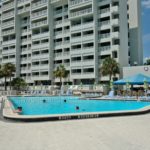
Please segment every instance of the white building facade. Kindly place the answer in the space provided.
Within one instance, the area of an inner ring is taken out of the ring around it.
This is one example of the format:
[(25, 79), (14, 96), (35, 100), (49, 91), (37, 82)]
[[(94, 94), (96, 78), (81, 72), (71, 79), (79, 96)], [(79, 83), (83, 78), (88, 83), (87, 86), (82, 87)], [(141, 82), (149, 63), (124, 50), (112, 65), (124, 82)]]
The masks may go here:
[(52, 84), (60, 81), (53, 78), (53, 71), (62, 63), (68, 71), (70, 76), (64, 81), (76, 84), (81, 82), (84, 84), (88, 84), (100, 81), (107, 81), (109, 77), (104, 77), (100, 75), (100, 67), (103, 61), (107, 57), (112, 57), (120, 64), (121, 68), (130, 64), (134, 64), (135, 62), (139, 65), (143, 63), (143, 55), (141, 35), (141, 21), (140, 0), (1, 0), (0, 5), (0, 64), (4, 64), (9, 62), (16, 64), (16, 76), (19, 76), (25, 79), (27, 83), (32, 84)]
[(149, 77), (150, 75), (150, 65), (146, 65), (142, 66), (137, 66), (127, 67), (123, 67), (123, 78), (124, 78), (136, 75), (137, 74), (142, 74)]

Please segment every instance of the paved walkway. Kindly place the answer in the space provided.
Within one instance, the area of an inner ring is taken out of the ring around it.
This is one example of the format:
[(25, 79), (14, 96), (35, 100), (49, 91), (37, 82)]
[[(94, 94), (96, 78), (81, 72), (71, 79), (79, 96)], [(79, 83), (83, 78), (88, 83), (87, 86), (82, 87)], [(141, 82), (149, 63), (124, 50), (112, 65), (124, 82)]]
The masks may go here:
[(50, 122), (23, 123), (17, 122), (9, 122), (0, 120), (0, 149), (3, 150), (150, 150), (150, 114), (145, 115), (125, 117), (99, 118), (97, 119), (79, 120), (62, 121)]

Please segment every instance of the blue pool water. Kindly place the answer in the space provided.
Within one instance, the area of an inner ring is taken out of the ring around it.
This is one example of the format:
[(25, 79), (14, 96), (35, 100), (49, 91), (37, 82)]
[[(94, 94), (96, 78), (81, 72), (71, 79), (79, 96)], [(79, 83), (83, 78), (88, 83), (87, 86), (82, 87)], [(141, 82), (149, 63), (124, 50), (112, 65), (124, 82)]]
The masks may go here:
[[(76, 113), (96, 112), (115, 111), (120, 111), (135, 110), (140, 109), (144, 107), (149, 105), (150, 107), (150, 102), (146, 102), (128, 101), (119, 101), (107, 100), (81, 100), (77, 97), (69, 97), (60, 96), (56, 97), (10, 97), (9, 99), (12, 103), (15, 109), (16, 108), (19, 106), (23, 107), (22, 108), (22, 115), (38, 115), (57, 114)], [(66, 100), (66, 102), (63, 101)]]

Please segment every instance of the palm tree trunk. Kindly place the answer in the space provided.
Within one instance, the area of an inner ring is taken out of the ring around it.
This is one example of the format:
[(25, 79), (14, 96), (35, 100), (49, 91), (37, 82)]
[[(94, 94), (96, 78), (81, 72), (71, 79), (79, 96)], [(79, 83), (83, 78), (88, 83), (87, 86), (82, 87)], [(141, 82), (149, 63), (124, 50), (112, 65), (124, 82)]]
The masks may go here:
[(109, 77), (109, 81), (111, 81), (111, 79), (112, 75), (110, 73)]
[(11, 89), (11, 76), (10, 78), (10, 82), (9, 87), (10, 85), (10, 91)]
[(5, 91), (7, 91), (6, 79), (6, 77), (4, 77), (4, 81), (5, 79), (4, 83)]
[(62, 78), (60, 76), (60, 88), (62, 85)]

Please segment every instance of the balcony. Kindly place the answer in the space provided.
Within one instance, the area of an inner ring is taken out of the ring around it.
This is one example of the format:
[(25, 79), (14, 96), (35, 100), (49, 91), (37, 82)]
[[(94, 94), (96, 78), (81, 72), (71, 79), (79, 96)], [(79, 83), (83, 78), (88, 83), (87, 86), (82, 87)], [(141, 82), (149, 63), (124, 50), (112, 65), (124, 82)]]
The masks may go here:
[(81, 53), (82, 49), (81, 48), (77, 48), (75, 49), (71, 49), (71, 53), (70, 51), (71, 55), (73, 54), (77, 54)]
[(60, 25), (64, 22), (61, 20), (57, 21), (55, 21), (54, 24), (55, 26)]
[(110, 33), (106, 33), (104, 34), (100, 34), (98, 38), (99, 38), (100, 42), (103, 42), (110, 41)]
[(24, 5), (28, 3), (30, 3), (31, 0), (18, 0), (17, 4), (20, 6), (20, 5)]
[(71, 26), (71, 29), (70, 29), (72, 32), (77, 31), (84, 29), (93, 28), (94, 27), (94, 23), (92, 22), (88, 22), (86, 23), (85, 23), (77, 25)]
[(75, 67), (80, 66), (92, 66), (90, 65), (94, 66), (95, 62), (94, 59), (86, 59), (86, 60), (72, 61), (71, 64), (72, 67), (77, 66)]
[(92, 2), (92, 0), (73, 0), (75, 1), (71, 1), (70, 4), (71, 7), (75, 6), (79, 6), (83, 4), (87, 4), (88, 2)]
[(63, 47), (65, 47), (65, 48), (70, 46), (70, 40), (65, 40), (63, 43)]
[(31, 42), (31, 38), (27, 38), (29, 39), (23, 39), (21, 40), (22, 44), (25, 44), (26, 42), (26, 44)]
[(71, 43), (78, 43), (79, 41), (79, 44), (82, 40), (81, 36), (77, 37), (72, 37), (71, 39)]
[(9, 18), (14, 17), (14, 11), (8, 13), (2, 14), (2, 20), (8, 19)]
[(100, 22), (100, 26), (103, 26), (110, 25), (110, 20), (106, 20), (108, 21), (104, 21)]
[(31, 53), (31, 49), (29, 48), (22, 48), (21, 50), (21, 54), (26, 54)]
[(95, 63), (94, 59), (85, 59), (87, 60), (82, 60), (82, 65), (85, 66), (89, 66), (93, 65), (93, 67)]
[(6, 35), (15, 33), (15, 30), (14, 29), (10, 29), (12, 30), (2, 31), (2, 34), (3, 36)]
[(39, 66), (41, 65), (32, 65), (31, 68), (31, 70), (39, 70)]
[(49, 43), (38, 43), (40, 44), (35, 44), (33, 45), (32, 43), (32, 49), (47, 48), (45, 49), (49, 48)]
[(30, 11), (30, 7), (26, 7), (22, 9), (20, 9), (18, 10), (18, 14), (25, 13)]
[(75, 61), (71, 61), (71, 67), (75, 67), (82, 66), (82, 61), (81, 60), (77, 60)]
[(3, 41), (2, 45), (5, 45), (10, 44), (8, 45), (12, 44), (15, 44), (16, 43), (16, 39), (14, 40)]
[(110, 24), (110, 20), (105, 21), (99, 22), (99, 27), (102, 29), (100, 30), (104, 30), (110, 28), (111, 22)]
[(45, 37), (49, 37), (49, 32), (45, 32), (36, 34), (33, 35), (32, 33), (32, 40), (37, 39), (39, 39)]
[(92, 13), (92, 8), (87, 8), (89, 9), (85, 9), (83, 10), (70, 13), (70, 18), (72, 18), (84, 15)]
[(12, 55), (12, 53), (16, 53), (16, 49), (9, 49), (7, 50), (2, 50), (2, 54), (4, 55), (8, 54), (7, 55), (11, 53)]
[(63, 32), (61, 31), (57, 31), (54, 33), (55, 37), (55, 38), (60, 37), (61, 37)]
[(5, 10), (12, 9), (10, 8), (14, 7), (14, 2), (12, 2), (6, 5), (3, 5), (2, 10), (4, 11)]
[(35, 22), (37, 23), (32, 23), (32, 28), (35, 28), (43, 25), (47, 25), (47, 20), (43, 20), (45, 21)]
[(51, 0), (51, 3), (59, 2), (61, 0)]
[(98, 48), (99, 51), (100, 56), (101, 55), (105, 55), (111, 52), (111, 46), (102, 46), (104, 47), (99, 47), (99, 50)]
[(62, 16), (63, 10), (61, 8), (60, 10), (54, 11), (54, 16)]
[(2, 22), (2, 27), (3, 29), (6, 28), (13, 26), (14, 26), (14, 20), (10, 21), (7, 22), (3, 23)]
[(26, 35), (31, 33), (31, 30), (29, 29), (23, 29), (22, 31), (21, 29), (21, 34), (24, 35)]
[(98, 6), (102, 6), (110, 3), (110, 0), (99, 0), (98, 3), (99, 1)]
[(78, 72), (80, 73), (71, 73), (71, 78), (74, 79), (83, 79), (87, 78), (87, 79), (91, 78), (95, 78), (95, 73), (93, 72), (80, 72), (82, 73)]
[(110, 12), (110, 8), (104, 8), (106, 9), (102, 9), (98, 12), (101, 14), (107, 13)]
[(16, 61), (16, 59), (14, 58), (10, 58), (8, 59), (4, 59), (3, 58), (2, 63), (13, 63), (13, 65)]
[(70, 30), (68, 29), (63, 31), (64, 37), (66, 34), (70, 34)]
[(83, 41), (93, 41), (94, 39), (94, 34), (90, 34), (88, 35), (83, 35), (82, 40)]
[(33, 13), (32, 15), (32, 20), (43, 16), (47, 16), (47, 10), (42, 10), (44, 11), (40, 11), (36, 13)]
[(49, 64), (41, 64), (37, 65), (32, 65), (31, 69), (32, 67), (32, 70), (38, 70), (42, 69), (49, 70)]
[(106, 9), (101, 9), (99, 12), (99, 17), (102, 17), (100, 18), (110, 16), (110, 8), (104, 8)]
[(60, 53), (55, 53), (54, 56), (56, 58), (62, 58), (62, 52)]
[(34, 60), (38, 58), (39, 59), (46, 59), (44, 58), (49, 59), (50, 55), (49, 57), (49, 53), (45, 54), (41, 54), (35, 55), (32, 54), (32, 61), (34, 58)]
[(120, 46), (118, 45), (113, 45), (112, 48), (112, 50), (119, 50), (120, 48)]
[(60, 48), (62, 48), (62, 42), (55, 42), (54, 45), (55, 45), (55, 49)]
[(64, 67), (67, 69), (71, 68), (70, 67), (70, 63), (69, 62), (67, 63), (63, 63)]
[(26, 58), (28, 57), (23, 57), (25, 58), (21, 58), (21, 64), (24, 64), (31, 63), (31, 57)]
[(36, 8), (41, 7), (46, 6), (48, 1), (46, 0), (41, 0), (41, 1), (34, 3), (32, 3), (32, 9), (38, 9)]
[(120, 33), (118, 32), (113, 32), (112, 34), (112, 38), (116, 38), (114, 39), (119, 38)]
[(111, 12), (114, 13), (119, 12), (119, 6), (114, 6), (111, 8)]
[(70, 20), (68, 19), (64, 19), (63, 22), (64, 27), (65, 26), (69, 25), (70, 27)]
[(31, 67), (21, 67), (21, 73), (30, 73), (31, 71)]
[(119, 24), (119, 19), (112, 19), (111, 24), (113, 26), (118, 26)]

